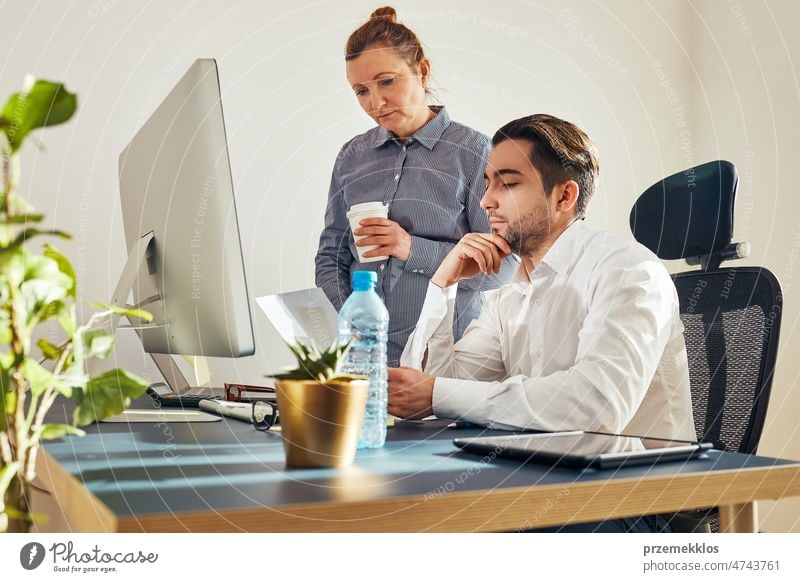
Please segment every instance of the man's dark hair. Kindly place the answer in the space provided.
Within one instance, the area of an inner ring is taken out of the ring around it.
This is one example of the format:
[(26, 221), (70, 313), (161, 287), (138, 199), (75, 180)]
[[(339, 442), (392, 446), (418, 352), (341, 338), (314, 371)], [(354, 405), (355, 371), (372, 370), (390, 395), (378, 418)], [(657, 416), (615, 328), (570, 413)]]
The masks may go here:
[(545, 193), (549, 195), (553, 187), (568, 180), (573, 180), (579, 185), (579, 195), (576, 205), (576, 217), (585, 218), (586, 208), (594, 192), (599, 173), (599, 160), (595, 147), (586, 133), (572, 123), (547, 114), (536, 114), (509, 122), (495, 133), (492, 142), (494, 146), (511, 139), (523, 139), (532, 142), (530, 156), (531, 162), (541, 175)]

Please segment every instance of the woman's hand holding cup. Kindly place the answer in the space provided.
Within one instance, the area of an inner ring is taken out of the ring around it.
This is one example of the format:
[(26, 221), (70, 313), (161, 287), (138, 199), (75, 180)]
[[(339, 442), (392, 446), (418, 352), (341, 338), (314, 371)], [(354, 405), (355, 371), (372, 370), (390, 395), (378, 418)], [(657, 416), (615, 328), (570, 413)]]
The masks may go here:
[(360, 226), (352, 233), (357, 237), (364, 237), (358, 239), (355, 244), (361, 247), (372, 246), (378, 247), (362, 254), (364, 259), (382, 256), (393, 256), (402, 261), (407, 261), (410, 254), (412, 238), (397, 222), (383, 218), (366, 218), (359, 222)]

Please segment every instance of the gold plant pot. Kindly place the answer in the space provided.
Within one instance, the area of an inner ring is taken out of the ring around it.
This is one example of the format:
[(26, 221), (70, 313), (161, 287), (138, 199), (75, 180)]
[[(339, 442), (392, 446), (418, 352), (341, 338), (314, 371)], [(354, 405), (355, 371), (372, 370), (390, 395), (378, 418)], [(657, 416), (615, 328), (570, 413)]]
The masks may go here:
[(287, 467), (345, 467), (351, 465), (354, 459), (360, 430), (364, 417), (369, 386), (369, 379), (325, 383), (309, 380), (276, 380), (276, 390), (280, 422)]

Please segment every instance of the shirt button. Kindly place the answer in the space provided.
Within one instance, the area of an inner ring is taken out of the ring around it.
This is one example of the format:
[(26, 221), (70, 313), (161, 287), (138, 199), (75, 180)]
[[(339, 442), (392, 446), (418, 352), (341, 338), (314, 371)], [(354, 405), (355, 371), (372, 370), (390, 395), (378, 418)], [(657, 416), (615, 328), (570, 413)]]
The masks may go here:
[(383, 264), (381, 266), (380, 264), (380, 269), (382, 272), (385, 268), (385, 265)]
[(541, 301), (540, 299), (536, 299), (534, 302), (534, 305), (535, 307), (539, 307), (541, 305)]
[(394, 177), (394, 179), (395, 181), (399, 180), (400, 175), (398, 174), (397, 173)]

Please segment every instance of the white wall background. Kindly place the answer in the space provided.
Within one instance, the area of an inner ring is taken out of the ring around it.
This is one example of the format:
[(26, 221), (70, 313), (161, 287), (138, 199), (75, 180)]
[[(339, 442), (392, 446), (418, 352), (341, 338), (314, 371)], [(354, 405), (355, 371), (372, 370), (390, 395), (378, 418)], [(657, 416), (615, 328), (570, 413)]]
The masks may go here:
[[(490, 134), (509, 119), (536, 112), (547, 112), (570, 119), (588, 131), (600, 149), (603, 184), (589, 209), (591, 224), (629, 235), (628, 213), (638, 194), (657, 179), (693, 164), (722, 157), (734, 161), (742, 175), (736, 234), (753, 242), (753, 257), (744, 264), (764, 264), (782, 278), (786, 290), (782, 351), (761, 453), (800, 459), (800, 437), (796, 429), (798, 366), (792, 355), (800, 349), (797, 291), (792, 279), (800, 247), (800, 204), (792, 191), (795, 161), (800, 153), (797, 112), (800, 86), (794, 66), (800, 47), (792, 25), (800, 20), (800, 5), (789, 1), (741, 0), (654, 1), (524, 0), (490, 3), (474, 1), (396, 1), (400, 19), (416, 31), (427, 48), (438, 93), (456, 119)], [(109, 298), (126, 257), (116, 178), (117, 155), (195, 57), (215, 57), (219, 64), (242, 240), (251, 297), (313, 286), (313, 263), (333, 160), (342, 142), (372, 126), (352, 96), (344, 75), (343, 48), (346, 38), (379, 3), (300, 0), (280, 3), (206, 1), (161, 3), (130, 0), (107, 0), (62, 2), (10, 0), (0, 5), (4, 31), (0, 38), (0, 96), (18, 90), (26, 73), (64, 82), (80, 97), (79, 115), (68, 125), (38, 134), (47, 150), (28, 147), (23, 156), (23, 193), (57, 225), (76, 234), (73, 242), (61, 245), (76, 265), (85, 301)], [(257, 355), (234, 361), (212, 360), (213, 381), (259, 382), (264, 372), (289, 362), (288, 354), (262, 315), (254, 309)], [(761, 506), (766, 529), (800, 531), (800, 503)], [(142, 373), (148, 366), (135, 335), (120, 333), (115, 363)]]

